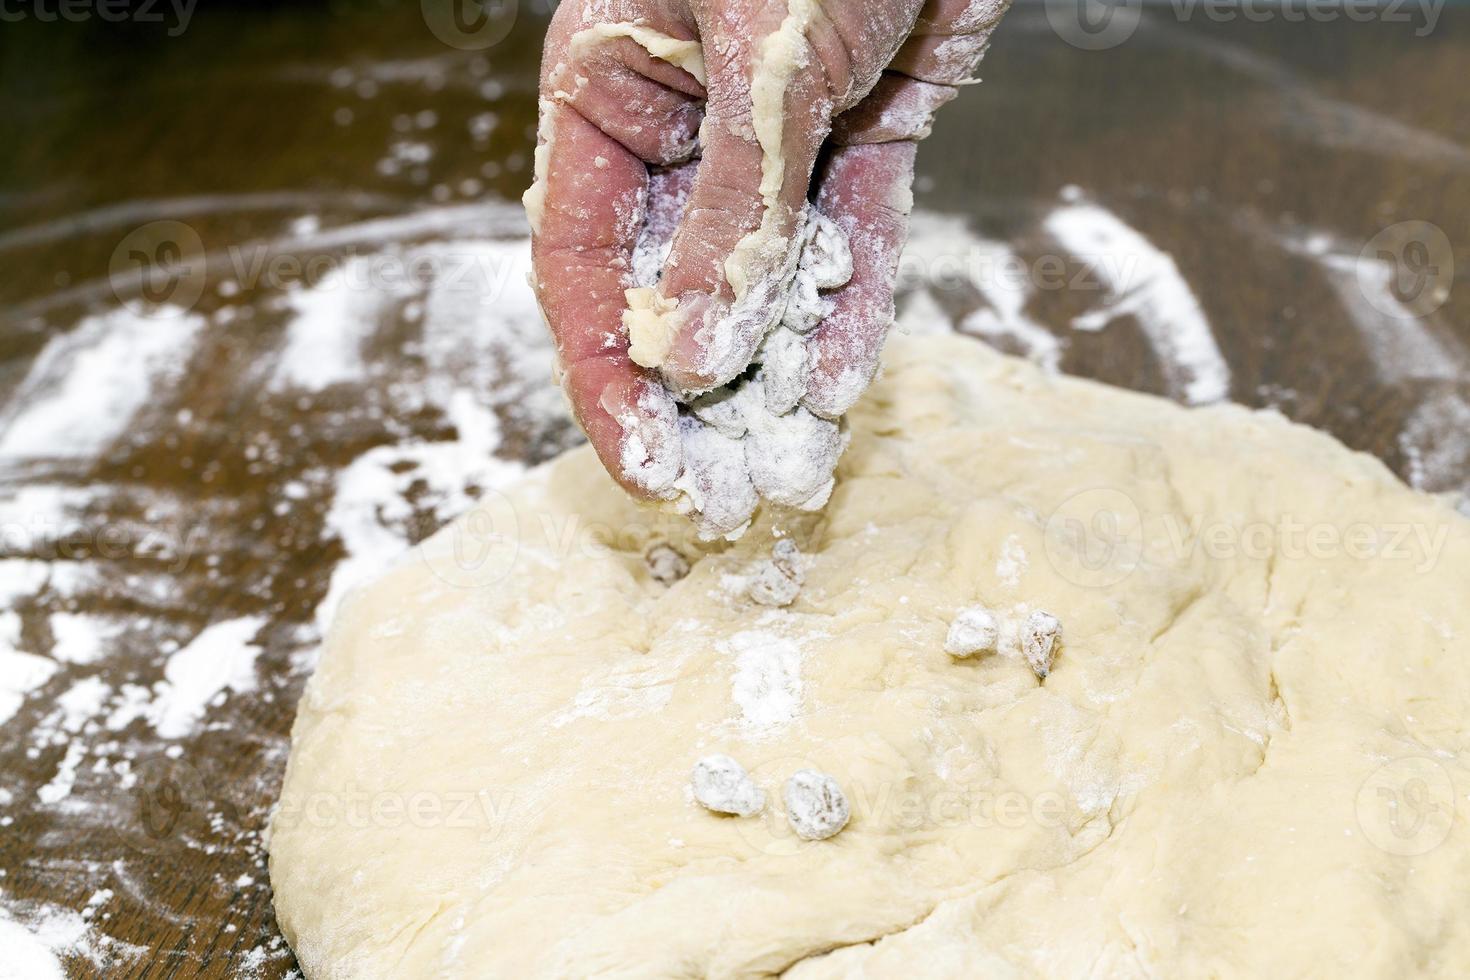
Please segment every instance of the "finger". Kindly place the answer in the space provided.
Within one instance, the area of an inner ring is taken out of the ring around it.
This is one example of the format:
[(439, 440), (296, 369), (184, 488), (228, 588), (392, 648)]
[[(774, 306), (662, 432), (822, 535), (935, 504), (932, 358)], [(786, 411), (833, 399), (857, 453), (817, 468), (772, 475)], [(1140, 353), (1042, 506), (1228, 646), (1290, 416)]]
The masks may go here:
[(721, 36), (724, 26), (716, 24), (705, 34), (709, 93), (703, 136), (703, 153), (687, 213), (676, 235), (659, 292), (679, 303), (671, 323), (676, 335), (663, 366), (665, 377), (685, 391), (703, 391), (728, 382), (746, 368), (761, 341), (780, 316), (799, 241), (795, 233), (803, 212), (815, 158), (830, 128), (832, 102), (825, 71), (803, 32), (768, 15), (753, 33), (777, 31), (777, 36), (753, 45), (745, 38)]
[(681, 462), (674, 402), (655, 377), (629, 362), (622, 322), (625, 289), (631, 285), (631, 258), (647, 197), (648, 174), (643, 162), (668, 162), (688, 155), (694, 147), (703, 90), (698, 46), (688, 26), (659, 8), (653, 16), (609, 22), (605, 10), (578, 3), (559, 7), (548, 32), (541, 77), (542, 122), (538, 133), (537, 180), (526, 200), (533, 227), (533, 282), (557, 347), (561, 379), (576, 417), (608, 471), (631, 492), (647, 496), (669, 496)]
[(962, 85), (976, 81), (974, 74), (987, 49), (992, 35), (1010, 4), (1009, 0), (928, 0), (918, 19), (912, 36), (904, 43), (888, 66), (889, 70), (935, 84)]
[(959, 94), (955, 86), (931, 84), (899, 74), (889, 72), (884, 74), (865, 101), (835, 119), (831, 142), (841, 145), (923, 139), (930, 133), (935, 112)]
[(574, 108), (585, 118), (643, 160), (656, 164), (667, 164), (686, 159), (697, 149), (697, 135), (702, 116), (703, 86), (692, 74), (653, 56), (640, 44), (627, 37), (610, 37), (594, 43), (576, 40), (584, 35), (579, 32), (568, 46), (570, 60), (550, 76), (551, 97)]
[(916, 21), (914, 34), (969, 34), (997, 24), (1010, 5), (1011, 0), (927, 0)]
[(952, 35), (917, 35), (906, 41), (890, 64), (889, 69), (929, 83), (952, 85), (970, 84), (976, 81), (975, 72), (989, 45), (993, 27), (989, 27), (973, 33)]
[(621, 324), (631, 253), (643, 215), (648, 176), (644, 163), (570, 107), (543, 100), (537, 183), (526, 195), (532, 229), (533, 284), (555, 342), (564, 385), (577, 420), (609, 472), (628, 490), (643, 496), (666, 496), (678, 474), (679, 456), (672, 399), (657, 381), (627, 360), (627, 342)]
[(854, 269), (849, 282), (829, 295), (834, 308), (809, 339), (809, 356), (812, 367), (803, 404), (815, 414), (831, 419), (839, 418), (857, 401), (876, 373), (884, 340), (894, 319), (894, 291), (899, 259), (907, 234), (916, 143), (905, 141), (839, 147), (832, 152), (820, 181), (818, 207), (848, 235)]
[(567, 367), (563, 382), (578, 421), (606, 469), (629, 493), (646, 498), (670, 498), (674, 496), (673, 485), (682, 470), (683, 456), (679, 435), (677, 405), (657, 377), (631, 363), (624, 352), (586, 358)]

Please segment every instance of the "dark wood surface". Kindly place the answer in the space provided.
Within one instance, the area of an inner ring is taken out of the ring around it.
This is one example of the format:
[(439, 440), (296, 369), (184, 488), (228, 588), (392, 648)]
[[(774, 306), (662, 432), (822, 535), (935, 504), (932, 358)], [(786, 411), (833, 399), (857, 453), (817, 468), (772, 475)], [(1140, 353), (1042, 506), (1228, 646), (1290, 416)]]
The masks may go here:
[[(435, 369), (419, 345), (412, 296), (374, 311), (361, 377), (303, 392), (270, 382), (295, 294), (288, 283), (227, 288), (215, 260), (194, 310), (209, 321), (180, 371), (157, 384), (123, 434), (92, 454), (0, 460), (1, 581), (27, 581), (0, 608), (16, 614), (18, 650), (56, 659), (58, 613), (112, 624), (96, 661), (61, 663), (0, 730), (0, 911), (32, 926), (88, 907), (86, 936), (62, 958), (77, 977), (287, 976), (295, 965), (272, 919), (263, 832), (286, 759), (287, 738), (334, 570), (350, 550), (332, 524), (344, 472), (376, 447), (437, 444), (457, 434), (441, 406), (421, 397)], [(1450, 6), (1426, 37), (1411, 23), (1180, 22), (1165, 8), (1150, 8), (1135, 36), (1109, 51), (1084, 51), (1062, 42), (1036, 5), (1017, 8), (999, 33), (979, 85), (947, 111), (920, 156), (919, 207), (964, 218), (974, 239), (1003, 243), (1032, 268), (1051, 255), (1063, 261), (1066, 285), (1030, 291), (1023, 313), (1059, 342), (1061, 369), (1142, 390), (1181, 394), (1137, 319), (1123, 312), (1098, 333), (1074, 329), (1073, 319), (1108, 299), (1082, 255), (1059, 252), (1044, 219), (1069, 199), (1098, 204), (1174, 260), (1229, 366), (1231, 398), (1325, 428), (1435, 492), (1470, 489), (1464, 407), (1470, 398), (1470, 106), (1470, 13)], [(186, 222), (214, 259), (243, 242), (288, 255), (306, 238), (314, 255), (389, 254), (436, 241), (518, 241), (524, 232), (507, 207), (529, 181), (540, 16), (527, 3), (508, 37), (482, 53), (454, 49), (428, 31), (418, 3), (207, 6), (177, 38), (155, 25), (7, 23), (0, 31), (0, 423), (10, 425), (37, 391), (21, 387), (47, 344), (130, 297), (107, 273), (115, 252), (137, 228), (160, 219)], [(258, 617), (252, 690), (231, 691), (186, 734), (167, 738), (148, 720), (117, 716), (128, 692), (160, 683), (167, 658), (212, 623)], [(1395, 320), (1354, 289), (1353, 257), (1386, 227), (1424, 221), (1441, 230), (1460, 260), (1397, 296), (1423, 314)], [(528, 411), (547, 381), (506, 356), (498, 364), (461, 366), (500, 422), (499, 457), (533, 463), (575, 443), (578, 435), (556, 412)], [(408, 480), (399, 512), (376, 516), (403, 540), (417, 540), (452, 514), (456, 503)], [(99, 708), (58, 733), (58, 699), (91, 677), (109, 692)], [(985, 291), (924, 281), (932, 301), (957, 320), (987, 307)], [(75, 744), (83, 748), (71, 794), (53, 804), (40, 797)], [(81, 490), (61, 526), (26, 490)], [(426, 161), (382, 164), (405, 141), (430, 145)]]

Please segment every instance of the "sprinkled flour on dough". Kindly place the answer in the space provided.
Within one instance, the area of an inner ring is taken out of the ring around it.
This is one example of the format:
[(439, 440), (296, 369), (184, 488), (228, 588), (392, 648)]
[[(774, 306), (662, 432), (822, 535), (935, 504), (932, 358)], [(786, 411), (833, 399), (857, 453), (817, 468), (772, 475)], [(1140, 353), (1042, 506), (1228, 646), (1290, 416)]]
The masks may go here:
[(801, 710), (803, 695), (801, 672), (802, 652), (794, 640), (764, 631), (752, 630), (739, 632), (720, 644), (724, 651), (734, 654), (735, 668), (732, 680), (732, 698), (739, 712), (740, 724), (749, 731), (763, 735), (772, 734), (795, 719)]
[(1019, 537), (1014, 535), (1008, 535), (1002, 545), (1001, 553), (996, 563), (995, 570), (996, 576), (1001, 584), (1013, 588), (1019, 586), (1021, 576), (1028, 565), (1028, 557)]

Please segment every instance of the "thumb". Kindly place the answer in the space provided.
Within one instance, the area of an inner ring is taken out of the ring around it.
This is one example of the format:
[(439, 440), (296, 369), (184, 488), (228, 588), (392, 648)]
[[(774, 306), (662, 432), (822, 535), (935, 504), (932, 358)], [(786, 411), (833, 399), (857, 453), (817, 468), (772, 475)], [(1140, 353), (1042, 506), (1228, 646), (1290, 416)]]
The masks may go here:
[(787, 290), (799, 253), (799, 235), (815, 159), (831, 127), (833, 104), (825, 71), (806, 35), (816, 4), (793, 3), (789, 14), (779, 9), (753, 32), (758, 41), (719, 35), (729, 25), (713, 24), (714, 35), (704, 34), (709, 95), (702, 135), (703, 151), (684, 220), (676, 233), (658, 290), (665, 299), (661, 330), (668, 347), (661, 366), (669, 383), (686, 392), (703, 391), (727, 383), (746, 369), (765, 335), (781, 319)]

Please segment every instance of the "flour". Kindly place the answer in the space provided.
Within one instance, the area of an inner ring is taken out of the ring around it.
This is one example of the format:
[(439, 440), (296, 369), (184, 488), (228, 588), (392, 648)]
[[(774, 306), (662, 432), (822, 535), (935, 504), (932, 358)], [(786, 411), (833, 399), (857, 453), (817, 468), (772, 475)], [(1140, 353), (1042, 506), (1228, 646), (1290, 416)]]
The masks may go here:
[(105, 889), (94, 893), (81, 912), (55, 906), (25, 903), (10, 911), (0, 904), (0, 976), (7, 980), (64, 980), (78, 972), (67, 968), (74, 961), (77, 969), (92, 975), (102, 975), (137, 965), (150, 951), (94, 931), (89, 923), (102, 903), (110, 899), (113, 892)]
[(1399, 445), (1408, 462), (1408, 481), (1417, 488), (1434, 492), (1457, 491), (1470, 493), (1470, 401), (1453, 390), (1445, 390), (1429, 394), (1412, 412), (1399, 436)]
[[(7, 722), (18, 712), (27, 695), (44, 684), (57, 670), (55, 663), (45, 658), (4, 648), (5, 640), (0, 636), (0, 724)], [(0, 630), (4, 630), (9, 623), (13, 623), (18, 634), (18, 617), (13, 613), (0, 613)]]
[(999, 625), (991, 611), (982, 606), (970, 606), (960, 610), (952, 621), (947, 632), (944, 647), (945, 651), (953, 656), (963, 658), (995, 650), (999, 636)]
[[(182, 574), (228, 584), (215, 559), (237, 547), (270, 550), (253, 527), (233, 526), (234, 492), (202, 493), (197, 501), (103, 478), (80, 483), (68, 469), (55, 477), (0, 485), (0, 525), (8, 550), (42, 557), (0, 559), (0, 720), (15, 751), (38, 761), (34, 781), (6, 793), (0, 835), (14, 834), (28, 819), (39, 840), (67, 841), (104, 826), (141, 839), (129, 792), (159, 764), (198, 765), (188, 740), (211, 727), (223, 738), (271, 739), (240, 715), (244, 693), (266, 702), (280, 695), (256, 676), (268, 616), (281, 615), (284, 642), (313, 640), (310, 623), (293, 633), (289, 615), (264, 604), (268, 589), (255, 580), (233, 584), (243, 611), (188, 638), (189, 608), (180, 624), (161, 621), (179, 610)], [(341, 227), (291, 222), (292, 248), (327, 249), (367, 242), (370, 247), (317, 282), (253, 302), (261, 350), (240, 380), (252, 401), (301, 410), (297, 397), (341, 386), (393, 398), (395, 419), (419, 414), (442, 421), (434, 440), (412, 440), (390, 426), (357, 460), (299, 470), (280, 482), (277, 505), (325, 509), (326, 525), (315, 545), (339, 538), (345, 554), (318, 615), (324, 621), (350, 586), (404, 553), (430, 522), (456, 516), (481, 492), (524, 472), (527, 466), (495, 456), (510, 439), (517, 457), (565, 444), (573, 429), (557, 390), (547, 384), (553, 352), (525, 277), (530, 265), (526, 237), (482, 238), (506, 217), (494, 208), (444, 208)], [(7, 463), (51, 457), (90, 466), (136, 429), (161, 442), (204, 420), (174, 409), (174, 399), (222, 314), (207, 318), (165, 309), (147, 321), (121, 310), (84, 318), (51, 339), (0, 410)], [(137, 950), (83, 927), (75, 910), (34, 906), (7, 894), (0, 899), (0, 976), (21, 968), (20, 949), (37, 955), (38, 976), (65, 975), (69, 966), (123, 970)], [(154, 568), (122, 569), (96, 556), (54, 561), (56, 543), (76, 534), (95, 535), (99, 516), (121, 511), (108, 528), (139, 526), (154, 541), (168, 523), (209, 530), (209, 551), (194, 552), (186, 570), (151, 552)], [(203, 803), (209, 839), (175, 835), (165, 845), (187, 851), (232, 847), (246, 862), (257, 857), (259, 814), (232, 814), (217, 801), (265, 798), (269, 790), (211, 787)], [(118, 862), (86, 869), (86, 883), (106, 881), (128, 900), (152, 902), (157, 886), (128, 880), (136, 860), (121, 846)], [(253, 474), (298, 447), (252, 441), (243, 458)], [(111, 912), (100, 887), (77, 896), (80, 917), (101, 923)], [(42, 873), (82, 874), (63, 847), (43, 845)], [(240, 969), (289, 957), (279, 938), (233, 963)], [(408, 333), (400, 364), (376, 360), (378, 344), (394, 330)], [(125, 641), (131, 654), (157, 650), (153, 663), (141, 658), (123, 675), (115, 659)], [(410, 269), (408, 283), (378, 282), (375, 270)], [(263, 741), (259, 761), (267, 773), (279, 748)], [(397, 246), (431, 235), (459, 239)], [(306, 664), (312, 651), (303, 645), (293, 665)], [(372, 404), (352, 414), (382, 413)]]
[(620, 453), (620, 467), (630, 480), (653, 496), (662, 497), (669, 495), (684, 465), (678, 450), (680, 440), (678, 410), (673, 401), (659, 392), (650, 384), (640, 390), (637, 397), (638, 411), (622, 410), (615, 417), (623, 431)]
[(1068, 203), (1052, 211), (1043, 222), (1043, 229), (1074, 255), (1090, 265), (1110, 291), (1105, 304), (1074, 319), (1073, 329), (1096, 332), (1121, 317), (1133, 317), (1161, 362), (1171, 393), (1191, 404), (1209, 404), (1229, 397), (1230, 373), (1202, 309), (1173, 259), (1111, 212), (1094, 203)]
[(749, 579), (747, 593), (752, 600), (762, 605), (773, 607), (783, 607), (791, 605), (800, 593), (809, 561), (789, 538), (781, 538), (773, 545), (770, 559), (760, 562)]
[(1023, 654), (1028, 664), (1039, 678), (1045, 679), (1051, 670), (1062, 635), (1062, 629), (1059, 619), (1045, 611), (1037, 610), (1029, 614), (1020, 629), (1020, 641)]
[(1395, 294), (1394, 286), (1395, 266), (1389, 262), (1361, 255), (1361, 248), (1322, 230), (1304, 234), (1264, 226), (1259, 222), (1246, 222), (1248, 229), (1268, 238), (1289, 252), (1313, 261), (1321, 270), (1367, 348), (1378, 376), (1390, 383), (1431, 379), (1453, 381), (1463, 378), (1470, 367), (1470, 354), (1437, 312), (1421, 317)]
[(159, 735), (165, 738), (177, 738), (190, 734), (216, 697), (230, 691), (241, 693), (255, 689), (255, 660), (261, 649), (252, 640), (268, 622), (265, 618), (252, 616), (220, 622), (207, 627), (186, 646), (170, 656), (165, 666), (164, 679), (155, 686), (155, 698), (149, 710), (150, 717)]
[(77, 681), (56, 699), (55, 706), (34, 728), (32, 740), (34, 745), (53, 744), (65, 744), (69, 736), (79, 734), (87, 724), (102, 713), (115, 689), (99, 676), (93, 675)]
[(535, 434), (565, 425), (566, 411), (557, 391), (548, 383), (554, 355), (527, 279), (531, 267), (526, 240), (470, 240), (424, 245), (407, 253), (402, 260), (412, 266), (427, 265), (439, 274), (419, 295), (423, 307), (422, 350), (429, 376), (412, 392), (454, 425), (455, 438), (433, 442), (411, 441), (370, 449), (339, 473), (327, 521), (327, 532), (340, 540), (348, 555), (333, 571), (330, 587), (315, 616), (318, 628), (324, 631), (346, 592), (406, 552), (418, 537), (417, 523), (425, 510), (436, 525), (466, 510), (474, 500), (473, 491), (504, 486), (525, 472), (525, 464), (500, 458), (502, 413)]
[(802, 769), (793, 774), (784, 784), (783, 794), (788, 822), (797, 835), (805, 840), (825, 840), (840, 832), (846, 825), (850, 817), (850, 806), (840, 786), (832, 776), (812, 769)]
[[(1035, 291), (1020, 256), (1006, 243), (975, 234), (964, 218), (919, 211), (910, 216), (909, 240), (900, 259), (898, 283), (899, 304), (898, 329), (908, 334), (958, 331), (980, 337), (1000, 349), (1025, 357), (1052, 374), (1060, 369), (1063, 342), (1044, 325), (1031, 318), (1026, 311)], [(979, 302), (956, 322), (935, 299), (936, 294), (957, 291), (966, 287), (973, 290)]]
[(686, 577), (691, 569), (686, 557), (672, 546), (665, 543), (657, 543), (647, 549), (644, 556), (645, 565), (653, 579), (666, 586), (670, 586)]
[[(66, 980), (66, 972), (48, 940), (61, 938), (49, 932), (45, 936), (35, 933), (0, 913), (0, 948), (4, 948), (6, 961), (4, 976), (9, 980)], [(63, 948), (71, 943), (62, 943)]]
[(37, 791), (38, 800), (44, 805), (55, 805), (70, 795), (77, 779), (77, 768), (86, 755), (86, 747), (81, 741), (73, 741), (68, 746), (65, 755), (52, 779)]
[(801, 243), (797, 269), (783, 316), (781, 325), (798, 334), (808, 333), (831, 313), (834, 303), (820, 292), (840, 287), (850, 280), (853, 269), (853, 258), (847, 237), (838, 225), (814, 207), (810, 207), (800, 238)]
[(95, 663), (105, 655), (107, 643), (121, 635), (125, 626), (121, 621), (90, 614), (57, 612), (48, 617), (54, 642), (51, 651), (51, 656), (58, 661), (78, 665)]
[[(375, 257), (357, 255), (326, 275), (314, 286), (289, 292), (286, 300), (293, 315), (287, 327), (285, 345), (280, 354), (270, 384), (275, 390), (292, 389), (318, 393), (332, 386), (361, 380), (367, 369), (363, 348), (394, 299), (409, 295), (406, 285), (376, 272)], [(363, 288), (370, 283), (376, 288)]]
[(797, 718), (803, 702), (803, 686), (801, 678), (802, 653), (795, 641), (769, 632), (752, 630), (739, 632), (720, 644), (721, 651), (734, 655), (731, 697), (739, 713), (739, 722), (748, 735), (760, 737), (774, 734)]
[(691, 781), (694, 798), (698, 803), (711, 811), (745, 817), (757, 815), (765, 807), (765, 794), (751, 779), (743, 767), (727, 754), (712, 754), (699, 759), (692, 772)]
[(148, 406), (154, 386), (179, 378), (204, 324), (204, 318), (167, 306), (146, 317), (121, 309), (81, 320), (73, 329), (48, 341), (0, 416), (0, 460), (55, 457), (86, 458), (101, 452), (131, 429), (136, 415)]
[[(703, 538), (737, 538), (748, 524), (760, 499), (804, 510), (820, 509), (833, 489), (832, 473), (846, 443), (838, 422), (817, 416), (800, 404), (811, 367), (803, 334), (830, 311), (830, 302), (820, 292), (844, 284), (852, 274), (852, 258), (844, 234), (835, 224), (811, 207), (805, 226), (795, 274), (785, 309), (792, 310), (789, 321), (777, 323), (758, 352), (754, 367), (726, 386), (694, 398), (682, 411), (679, 427), (684, 471), (672, 485), (680, 495), (680, 507), (695, 518)], [(638, 427), (629, 419), (624, 465), (642, 460), (643, 443)]]
[(1002, 585), (1012, 588), (1019, 586), (1021, 576), (1028, 566), (1028, 557), (1019, 537), (1015, 535), (1008, 535), (1002, 545), (1001, 552), (995, 566), (995, 573), (998, 580)]

